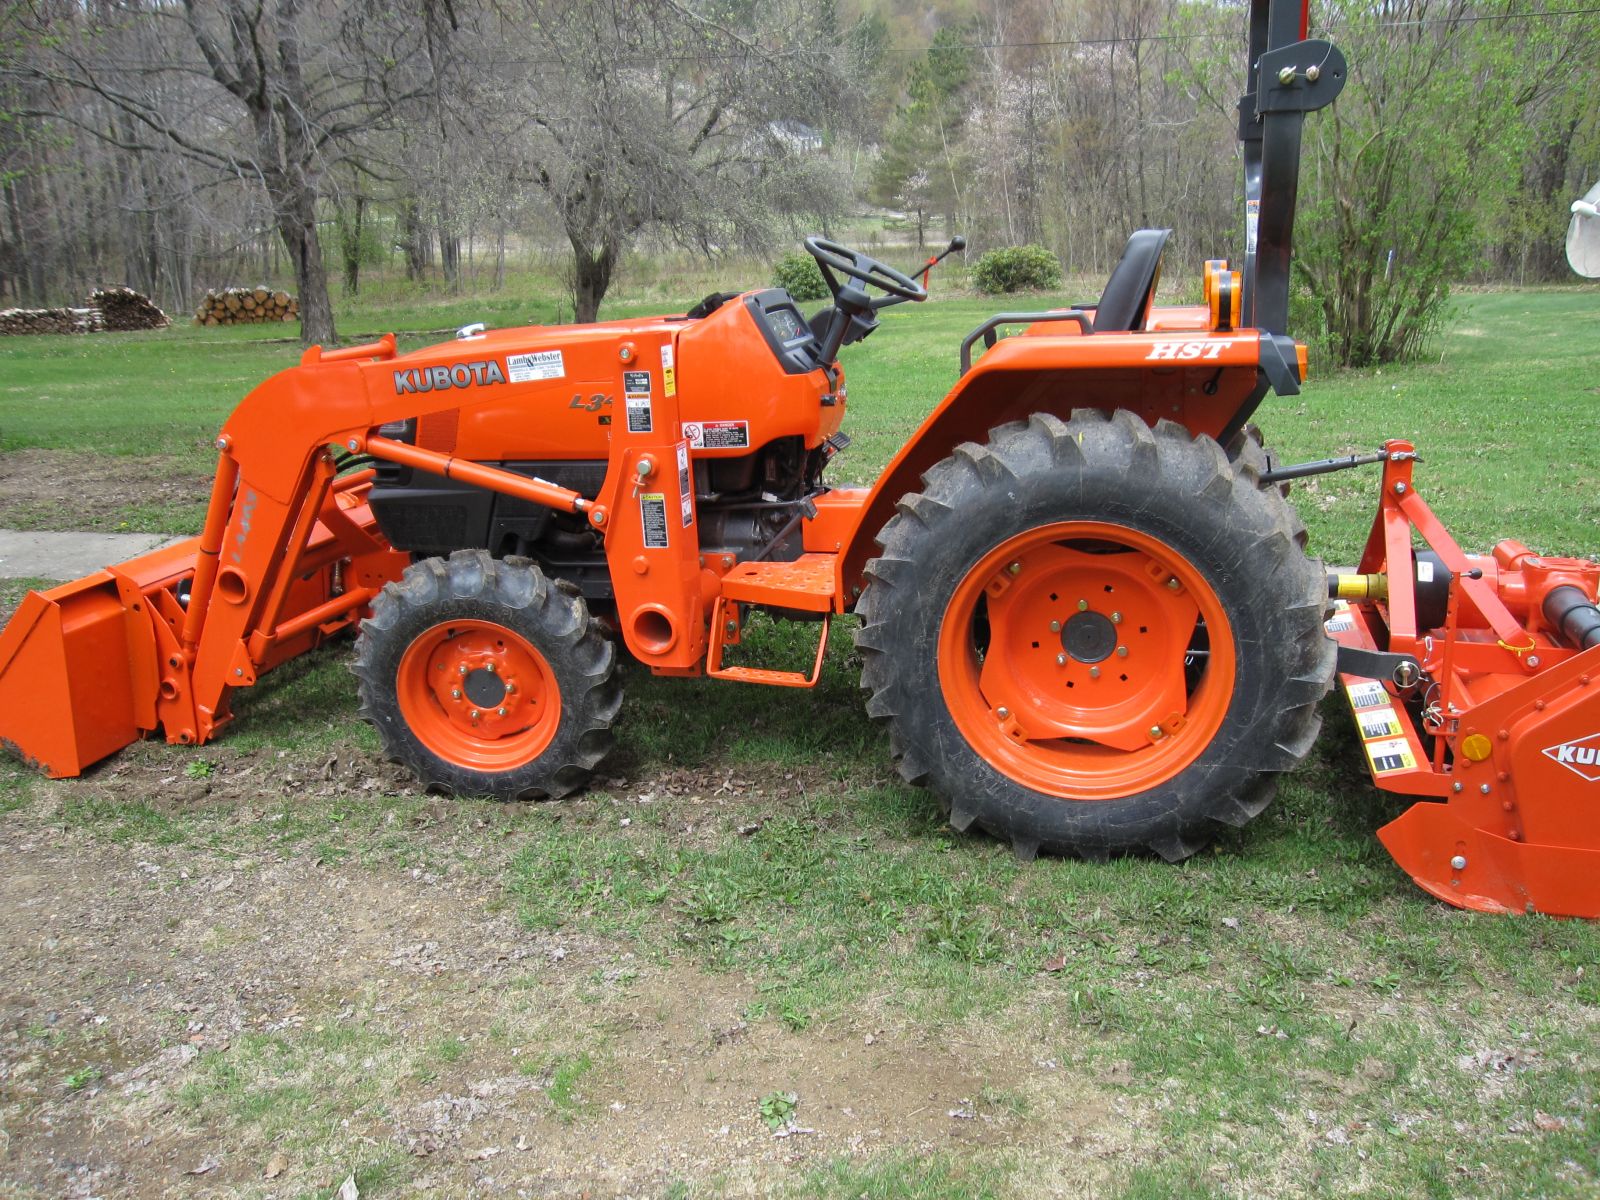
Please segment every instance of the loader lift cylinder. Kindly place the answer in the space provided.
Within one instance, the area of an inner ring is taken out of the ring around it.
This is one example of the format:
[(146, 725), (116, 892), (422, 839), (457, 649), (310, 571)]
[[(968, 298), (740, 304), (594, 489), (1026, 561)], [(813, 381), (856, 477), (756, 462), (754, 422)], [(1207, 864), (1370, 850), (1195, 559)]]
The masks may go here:
[(238, 465), (225, 438), (218, 438), (219, 460), (207, 511), (199, 541), (196, 562), (182, 634), (183, 651), (192, 657), (198, 645), (201, 630), (220, 562), (220, 552), (238, 479)]

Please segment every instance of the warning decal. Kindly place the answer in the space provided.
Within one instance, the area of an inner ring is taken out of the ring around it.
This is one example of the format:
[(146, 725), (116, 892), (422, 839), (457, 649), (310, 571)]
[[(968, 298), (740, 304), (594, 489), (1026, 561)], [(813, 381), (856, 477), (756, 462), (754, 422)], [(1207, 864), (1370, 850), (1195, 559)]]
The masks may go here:
[(699, 449), (720, 449), (747, 448), (750, 444), (748, 422), (743, 420), (716, 421), (684, 423), (682, 434), (692, 448)]
[(507, 371), (510, 382), (515, 383), (562, 378), (565, 374), (563, 356), (561, 350), (553, 350), (507, 356)]
[(1370, 762), (1373, 775), (1378, 775), (1416, 769), (1416, 761), (1407, 742), (1402, 737), (1388, 740), (1366, 743), (1364, 747)]
[(653, 423), (651, 399), (651, 377), (649, 371), (625, 371), (623, 375), (627, 425), (627, 431), (631, 433), (649, 433), (653, 431)]
[(1345, 685), (1352, 708), (1356, 710), (1368, 709), (1389, 705), (1389, 696), (1382, 684), (1369, 679)]
[(1339, 613), (1325, 621), (1325, 630), (1329, 633), (1335, 633), (1348, 631), (1354, 628), (1354, 618), (1347, 613)]
[(645, 493), (640, 496), (641, 520), (645, 547), (650, 548), (667, 548), (669, 544), (664, 493)]
[(1366, 710), (1358, 714), (1357, 721), (1364, 740), (1398, 737), (1402, 731), (1402, 727), (1393, 708), (1388, 706)]
[(661, 356), (663, 375), (663, 389), (665, 397), (673, 397), (676, 393), (674, 349), (671, 343), (661, 345)]
[(676, 448), (681, 510), (681, 519), (683, 527), (688, 528), (693, 523), (692, 478), (689, 462), (688, 443), (680, 441)]

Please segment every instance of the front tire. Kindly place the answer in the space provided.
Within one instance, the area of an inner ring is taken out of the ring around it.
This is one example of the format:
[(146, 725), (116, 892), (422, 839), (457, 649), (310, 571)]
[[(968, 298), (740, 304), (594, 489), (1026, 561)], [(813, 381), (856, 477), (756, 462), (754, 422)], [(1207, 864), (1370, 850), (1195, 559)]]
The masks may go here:
[(1216, 442), (1164, 421), (1152, 429), (1131, 413), (1079, 410), (1066, 422), (1045, 414), (994, 430), (986, 447), (966, 444), (924, 476), (925, 491), (908, 495), (879, 537), (883, 553), (867, 565), (858, 639), (871, 715), (887, 720), (901, 774), (938, 792), (958, 830), (977, 824), (1030, 858), (1040, 850), (1096, 858), (1147, 850), (1178, 861), (1205, 845), (1220, 826), (1240, 826), (1266, 807), (1277, 776), (1302, 760), (1318, 733), (1317, 703), (1331, 682), (1335, 651), (1324, 635), (1325, 575), (1304, 553), (1304, 528), (1276, 488), (1259, 486), (1254, 462), (1231, 462)]
[(614, 679), (615, 650), (601, 633), (582, 598), (552, 583), (530, 561), (516, 559), (495, 560), (484, 550), (461, 550), (446, 559), (428, 558), (408, 567), (400, 583), (384, 586), (360, 632), (355, 652), (362, 716), (374, 726), (387, 756), (408, 766), (428, 787), (450, 793), (511, 799), (539, 796), (558, 798), (582, 786), (612, 745), (610, 728), (622, 701), (621, 689)]

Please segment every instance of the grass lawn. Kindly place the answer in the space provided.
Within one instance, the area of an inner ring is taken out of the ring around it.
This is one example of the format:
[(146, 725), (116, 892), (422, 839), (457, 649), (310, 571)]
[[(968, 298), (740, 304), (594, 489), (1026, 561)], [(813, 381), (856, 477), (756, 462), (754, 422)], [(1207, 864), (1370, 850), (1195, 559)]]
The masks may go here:
[[(1573, 1196), (1600, 1194), (1600, 923), (1464, 914), (1425, 897), (1388, 860), (1372, 831), (1405, 805), (1369, 786), (1344, 712), (1330, 701), (1322, 741), (1260, 820), (1178, 867), (1142, 860), (1016, 864), (1004, 847), (945, 828), (930, 796), (896, 781), (883, 735), (865, 718), (849, 636), (837, 636), (813, 694), (628, 674), (617, 755), (587, 795), (554, 805), (458, 805), (510, 840), (485, 889), (530, 931), (584, 935), (653, 963), (747, 985), (744, 1020), (801, 1042), (891, 1028), (913, 1047), (1011, 1044), (1036, 1067), (969, 1097), (975, 1115), (1012, 1133), (993, 1143), (908, 1147), (795, 1167), (782, 1182), (794, 1196), (1027, 1196), (1093, 1194), (1111, 1196)], [(1595, 405), (1600, 394), (1600, 290), (1566, 289), (1470, 294), (1424, 364), (1314, 376), (1301, 397), (1268, 400), (1257, 419), (1285, 462), (1370, 449), (1386, 436), (1413, 436), (1423, 456), (1418, 487), (1466, 549), (1511, 535), (1547, 553), (1600, 554)], [(0, 342), (0, 449), (148, 458), (203, 470), (211, 435), (235, 398), (299, 352), (250, 328)], [(387, 869), (417, 862), (402, 833), (425, 801), (386, 791), (294, 802), (278, 823), (239, 824), (227, 808), (171, 813), (135, 796), (90, 801), (6, 767), (0, 774), (0, 813), (55, 803), (61, 824), (109, 841), (188, 847), (196, 856), (270, 853)], [(839, 466), (842, 480), (869, 480), (955, 378), (958, 341), (995, 303), (961, 298), (891, 309), (871, 341), (847, 351), (854, 444)], [(237, 701), (238, 717), (214, 756), (377, 748), (357, 716), (344, 646), (297, 663)], [(603, 1114), (572, 1097), (622, 1083), (605, 1024), (569, 1011), (544, 1086), (562, 1121), (582, 1128)], [(1295, 485), (1314, 551), (1335, 562), (1355, 559), (1372, 513), (1375, 480), (1369, 469)], [(239, 1077), (202, 1058), (181, 1103), (244, 1131), (283, 1115), (239, 1102)], [(341, 313), (345, 329), (436, 328), (519, 306), (393, 304)], [(1082, 1175), (1074, 1099), (1119, 1122), (1124, 1152)], [(763, 628), (749, 634), (774, 657), (801, 657), (810, 628)], [(156, 771), (182, 773), (196, 752), (144, 745)], [(287, 1031), (283, 1062), (315, 1061), (312, 1033)], [(403, 1193), (411, 1159), (375, 1177), (369, 1194)], [(197, 515), (177, 499), (151, 519), (188, 532)], [(677, 1196), (738, 1191), (726, 1178), (684, 1179)], [(433, 1034), (405, 1063), (469, 1052)], [(774, 1078), (768, 1107), (792, 1084)]]

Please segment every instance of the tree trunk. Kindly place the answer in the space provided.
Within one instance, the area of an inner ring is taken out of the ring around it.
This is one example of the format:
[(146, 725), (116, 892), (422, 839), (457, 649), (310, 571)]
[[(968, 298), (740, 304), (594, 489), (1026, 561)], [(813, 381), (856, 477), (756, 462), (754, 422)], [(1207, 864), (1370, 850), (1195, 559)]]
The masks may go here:
[(315, 215), (315, 197), (308, 188), (301, 188), (275, 205), (279, 216), (279, 229), (283, 243), (294, 269), (302, 328), (301, 339), (304, 345), (337, 346), (337, 337), (328, 289), (326, 268), (317, 234)]
[(441, 203), (437, 223), (441, 268), (447, 288), (451, 293), (459, 293), (461, 289), (461, 241), (454, 229), (450, 227), (448, 203)]
[(366, 197), (357, 191), (353, 203), (353, 212), (347, 215), (341, 211), (339, 222), (340, 247), (343, 267), (345, 293), (350, 296), (358, 295)]
[(406, 197), (401, 203), (402, 242), (405, 255), (408, 281), (417, 282), (424, 278), (430, 261), (430, 243), (419, 214), (419, 207), (415, 197)]
[(598, 250), (593, 249), (586, 240), (576, 236), (571, 236), (574, 253), (573, 287), (576, 323), (589, 323), (597, 320), (600, 304), (610, 284), (618, 257), (618, 247), (614, 241), (604, 237)]

